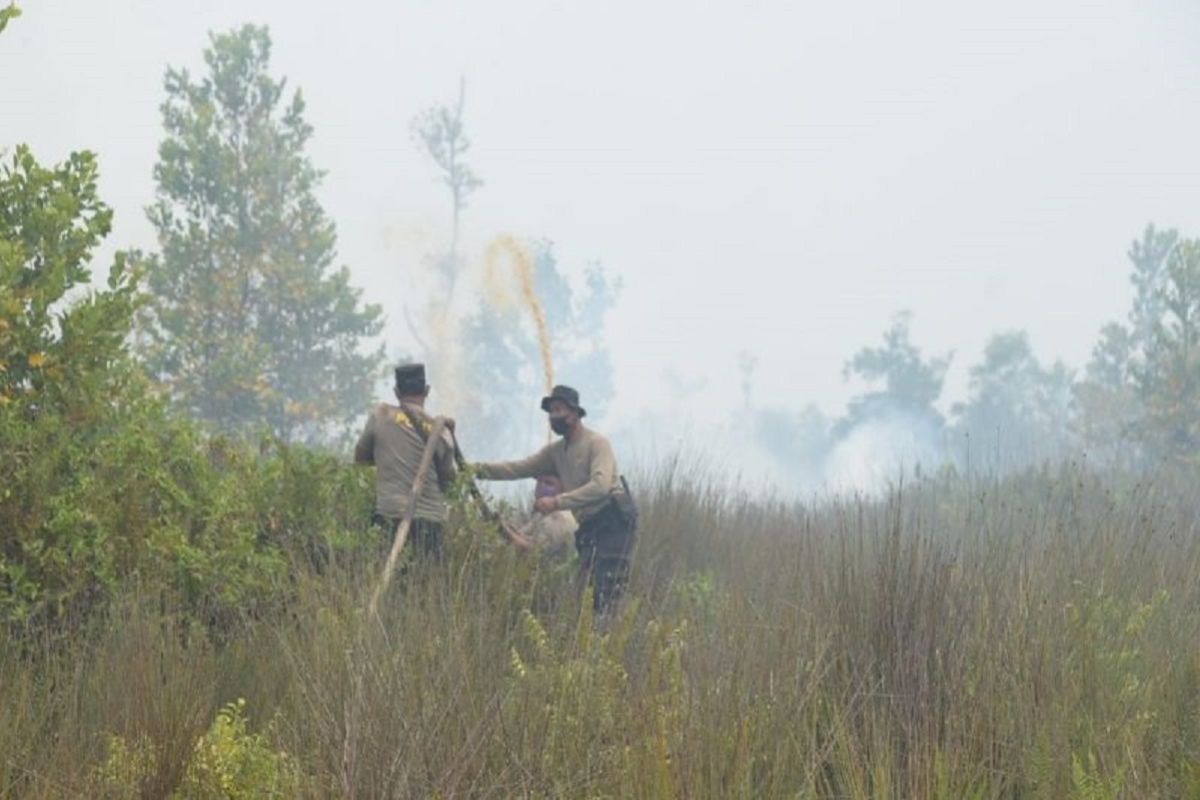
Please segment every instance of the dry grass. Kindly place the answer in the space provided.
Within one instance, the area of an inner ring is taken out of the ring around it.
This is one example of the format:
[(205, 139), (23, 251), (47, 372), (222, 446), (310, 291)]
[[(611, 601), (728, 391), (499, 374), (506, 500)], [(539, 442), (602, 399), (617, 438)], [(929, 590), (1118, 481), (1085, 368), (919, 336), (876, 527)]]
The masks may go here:
[(96, 796), (111, 738), (150, 744), (155, 768), (138, 780), (141, 797), (163, 797), (181, 780), (194, 744), (222, 705), (242, 697), (253, 726), (294, 759), (310, 797), (940, 797), (1200, 797), (1200, 562), (1194, 508), (1188, 493), (1070, 470), (982, 484), (952, 477), (895, 492), (885, 500), (831, 499), (806, 507), (737, 497), (666, 474), (649, 480), (632, 599), (620, 616), (596, 625), (573, 595), (568, 568), (517, 557), (486, 537), (458, 530), (445, 565), (407, 569), (374, 620), (362, 614), (375, 567), (358, 561), (303, 580), (287, 618), (252, 621), (217, 643), (209, 632), (174, 615), (168, 603), (135, 592), (67, 643), (24, 641), (0, 648), (0, 796), (33, 797)]

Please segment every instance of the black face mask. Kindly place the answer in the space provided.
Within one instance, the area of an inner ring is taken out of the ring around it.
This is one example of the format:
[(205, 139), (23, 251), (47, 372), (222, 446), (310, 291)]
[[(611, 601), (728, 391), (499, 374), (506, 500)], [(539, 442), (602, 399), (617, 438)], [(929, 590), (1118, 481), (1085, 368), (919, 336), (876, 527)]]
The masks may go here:
[(561, 436), (565, 436), (570, 430), (570, 426), (566, 418), (551, 416), (549, 419), (550, 426), (554, 433)]

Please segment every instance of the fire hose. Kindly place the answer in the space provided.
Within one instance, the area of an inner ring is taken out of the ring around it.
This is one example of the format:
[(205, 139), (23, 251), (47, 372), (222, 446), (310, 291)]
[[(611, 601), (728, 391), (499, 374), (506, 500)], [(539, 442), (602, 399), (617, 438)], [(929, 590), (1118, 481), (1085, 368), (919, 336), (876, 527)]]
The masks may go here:
[[(453, 430), (445, 417), (436, 417), (431, 426), (408, 499), (408, 504), (404, 514), (396, 528), (393, 541), (379, 581), (370, 601), (369, 611), (372, 616), (376, 614), (379, 600), (390, 583), (408, 535), (416, 509), (418, 499), (422, 494), (437, 446), (445, 430), (450, 431), (456, 465), (460, 471), (467, 472), (469, 468)], [(495, 526), (502, 537), (523, 552), (532, 548), (532, 542), (503, 519), (490, 505), (474, 480), (468, 478), (466, 486), (467, 494), (476, 505), (482, 518), (491, 525)]]
[[(487, 522), (496, 526), (502, 537), (515, 546), (522, 552), (530, 550), (533, 545), (532, 541), (513, 527), (491, 508), (472, 476), (467, 480), (466, 489), (468, 495), (475, 503), (483, 519)], [(455, 462), (459, 470), (465, 473), (469, 473), (469, 466), (462, 452), (452, 427), (450, 433), (453, 445)]]

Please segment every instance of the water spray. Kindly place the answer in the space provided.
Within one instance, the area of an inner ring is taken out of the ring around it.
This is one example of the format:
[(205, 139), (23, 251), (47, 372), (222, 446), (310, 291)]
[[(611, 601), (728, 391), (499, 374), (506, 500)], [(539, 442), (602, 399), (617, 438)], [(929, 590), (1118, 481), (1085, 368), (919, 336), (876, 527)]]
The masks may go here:
[(533, 318), (537, 332), (542, 363), (545, 390), (548, 395), (554, 384), (554, 370), (548, 321), (544, 308), (536, 293), (535, 280), (535, 260), (533, 254), (525, 244), (510, 234), (500, 234), (489, 243), (485, 252), (485, 261), (489, 283), (497, 286), (502, 258), (507, 257), (517, 281), (522, 301)]

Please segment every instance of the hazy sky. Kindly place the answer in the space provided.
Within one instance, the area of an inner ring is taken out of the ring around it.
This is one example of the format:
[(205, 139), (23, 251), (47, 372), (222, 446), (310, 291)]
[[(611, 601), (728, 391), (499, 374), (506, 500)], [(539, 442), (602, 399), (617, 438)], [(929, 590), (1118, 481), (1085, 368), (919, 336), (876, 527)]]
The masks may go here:
[(309, 3), (279, 0), (23, 0), (24, 14), (0, 40), (0, 146), (27, 141), (44, 161), (87, 147), (101, 155), (103, 197), (117, 210), (114, 245), (155, 246), (142, 210), (151, 200), (166, 65), (198, 66), (208, 30), (266, 22), (274, 38), (273, 70), (303, 89), (316, 135), (310, 155), (329, 174), (320, 195), (339, 228), (341, 261), (391, 314), (390, 342), (402, 343), (400, 316), (421, 252), (440, 242), (448, 224), (447, 199), (410, 138), (410, 119), (432, 103), (451, 100), (465, 75), (474, 167), (486, 181), (463, 220), (475, 247), (499, 231), (552, 239), (571, 271), (597, 259), (626, 283), (609, 331), (617, 369), (618, 419), (666, 397), (663, 369), (710, 382), (683, 414), (714, 419), (738, 396), (737, 353), (746, 348), (760, 357), (756, 387), (764, 402), (799, 405), (811, 401), (836, 412), (855, 387), (843, 384), (840, 366), (856, 348), (876, 341), (895, 310), (912, 309), (916, 341), (931, 351), (957, 351), (948, 394), (961, 394), (965, 373), (991, 332), (1027, 328), (1039, 355), (1082, 365), (1102, 322), (1122, 315), (1129, 301), (1125, 249), (1149, 220), (1200, 236), (1200, 5), (1191, 0), (1009, 0), (1005, 2), (558, 2), (521, 0)]

